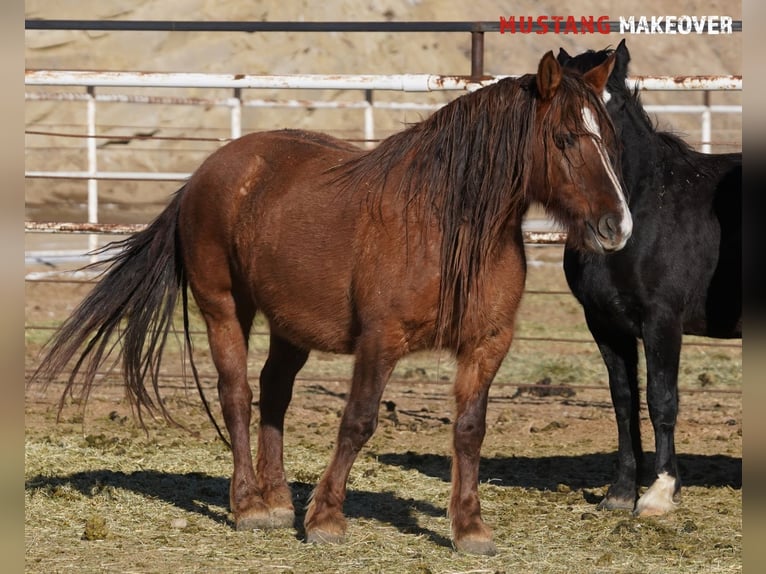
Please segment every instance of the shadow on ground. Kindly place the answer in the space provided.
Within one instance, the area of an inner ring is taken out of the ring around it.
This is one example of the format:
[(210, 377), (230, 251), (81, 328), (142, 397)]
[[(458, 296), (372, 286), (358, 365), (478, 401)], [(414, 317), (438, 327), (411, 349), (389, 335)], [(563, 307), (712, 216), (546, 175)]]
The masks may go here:
[[(26, 481), (25, 489), (33, 495), (37, 492), (54, 493), (57, 488), (67, 487), (74, 488), (85, 496), (96, 496), (108, 488), (123, 489), (149, 498), (162, 500), (185, 511), (198, 514), (230, 527), (234, 525), (228, 512), (229, 477), (212, 476), (202, 473), (170, 473), (148, 470), (129, 473), (107, 470), (97, 470), (58, 476), (38, 476)], [(586, 489), (606, 486), (613, 477), (616, 455), (612, 453), (596, 453), (577, 456), (482, 458), (479, 480), (498, 486), (517, 487), (541, 490), (554, 490), (562, 483), (574, 490), (583, 488), (585, 501), (596, 504), (599, 499)], [(390, 524), (405, 533), (425, 536), (441, 546), (450, 546), (450, 539), (419, 525), (417, 515), (444, 516), (447, 510), (415, 498), (403, 498), (392, 492), (373, 492), (349, 489), (344, 510), (347, 517), (375, 519)], [(678, 455), (684, 485), (690, 486), (742, 488), (742, 459), (719, 455)], [(408, 452), (404, 453), (380, 453), (374, 456), (383, 464), (414, 470), (446, 482), (450, 480), (450, 459), (446, 456)], [(296, 511), (295, 528), (298, 539), (305, 539), (303, 522), (313, 485), (294, 481), (291, 485)], [(647, 453), (647, 461), (651, 469), (652, 453)]]
[[(58, 489), (66, 487), (75, 489), (85, 496), (93, 497), (110, 488), (128, 491), (156, 500), (161, 500), (185, 511), (198, 514), (219, 523), (234, 528), (233, 520), (228, 512), (229, 479), (200, 473), (169, 473), (151, 470), (138, 471), (130, 473), (107, 470), (96, 470), (57, 476), (36, 476), (25, 483), (25, 490), (30, 493), (55, 493)], [(403, 498), (391, 492), (373, 492), (349, 489), (344, 510), (346, 517), (375, 519), (392, 525), (404, 533), (420, 535), (430, 538), (434, 543), (448, 547), (452, 544), (448, 538), (419, 526), (417, 515), (443, 516), (446, 511), (427, 502), (410, 498)], [(306, 509), (314, 485), (301, 482), (292, 482), (291, 486), (296, 513), (294, 526), (297, 538), (305, 539), (304, 521)]]
[[(509, 457), (481, 458), (480, 481), (485, 482), (491, 481), (495, 486), (514, 486), (542, 490), (555, 490), (560, 483), (574, 489), (594, 488), (607, 485), (615, 478), (617, 457), (616, 453), (594, 453), (575, 456)], [(726, 486), (738, 489), (742, 486), (742, 458), (722, 455), (677, 454), (683, 486), (717, 487)], [(429, 476), (449, 482), (451, 475), (451, 458), (441, 455), (421, 454), (410, 451), (405, 453), (378, 453), (373, 455), (380, 462), (388, 465), (417, 470)], [(645, 456), (645, 469), (652, 469), (654, 460), (654, 452), (647, 452)], [(650, 477), (648, 470), (643, 481), (648, 485)]]

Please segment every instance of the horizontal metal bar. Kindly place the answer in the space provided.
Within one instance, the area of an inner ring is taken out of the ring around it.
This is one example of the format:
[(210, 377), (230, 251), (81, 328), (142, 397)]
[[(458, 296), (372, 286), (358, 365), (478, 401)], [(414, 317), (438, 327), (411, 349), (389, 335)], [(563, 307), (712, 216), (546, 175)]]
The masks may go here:
[[(93, 96), (83, 93), (59, 92), (25, 92), (25, 99), (35, 101), (86, 101), (92, 99), (104, 103), (124, 103), (205, 106), (232, 106), (239, 105), (256, 108), (269, 107), (332, 109), (363, 109), (371, 106), (376, 109), (417, 110), (435, 110), (446, 104), (443, 103), (426, 103), (385, 101), (375, 100), (371, 103), (365, 100), (346, 101), (330, 100), (258, 98), (254, 99), (240, 98), (195, 98), (151, 96), (130, 94), (97, 94)], [(716, 113), (742, 113), (742, 105), (715, 104), (707, 106), (700, 104), (659, 104), (657, 105), (643, 105), (647, 111), (674, 113), (700, 113), (706, 110)]]
[(336, 75), (313, 74), (265, 75), (187, 73), (85, 71), (27, 70), (25, 74), (25, 84), (54, 86), (73, 85), (104, 87), (151, 87), (194, 88), (257, 89), (322, 89), (341, 90), (346, 89), (408, 91), (422, 92), (436, 90), (463, 90), (477, 84), (462, 76), (445, 76), (428, 74), (366, 75)]
[(109, 172), (99, 171), (95, 172), (79, 171), (62, 171), (58, 172), (42, 171), (26, 171), (24, 177), (31, 178), (70, 179), (123, 180), (154, 181), (185, 181), (192, 173), (174, 172)]
[(711, 105), (707, 106), (703, 105), (677, 105), (669, 104), (667, 105), (644, 105), (643, 108), (648, 112), (677, 113), (701, 113), (708, 110), (713, 113), (742, 113), (742, 105)]
[[(342, 90), (347, 89), (425, 92), (430, 91), (473, 90), (508, 77), (519, 77), (515, 75), (490, 76), (479, 82), (471, 80), (468, 76), (422, 74), (368, 75), (337, 75), (311, 74), (265, 75), (185, 73), (89, 71), (27, 70), (25, 74), (25, 84), (29, 86), (70, 86), (74, 85), (101, 87), (148, 87), (246, 89), (323, 89)], [(742, 90), (742, 75), (707, 75), (703, 76), (636, 76), (629, 78), (626, 83), (631, 89), (637, 87), (643, 90)]]
[[(169, 21), (151, 20), (85, 20), (63, 19), (25, 19), (25, 30), (100, 30), (133, 31), (208, 32), (406, 32), (498, 32), (502, 30), (500, 16), (506, 17), (503, 13), (494, 21), (444, 21), (440, 22), (426, 21), (392, 22), (370, 21), (342, 22), (336, 21), (314, 22), (276, 21), (193, 21), (173, 20)], [(610, 32), (622, 33), (621, 20), (606, 20), (599, 25), (599, 29), (608, 28)], [(742, 32), (742, 20), (732, 20), (732, 32)], [(543, 28), (536, 17), (529, 32), (541, 32)], [(579, 32), (584, 31), (579, 18), (575, 18), (574, 25)], [(544, 23), (550, 28), (556, 25), (550, 16)]]
[[(57, 232), (118, 234), (135, 233), (146, 228), (147, 224), (120, 224), (86, 223), (44, 222), (25, 221), (25, 231), (30, 232), (57, 233)], [(566, 240), (566, 233), (558, 231), (523, 231), (525, 242), (541, 244), (563, 244)]]
[(26, 30), (94, 30), (139, 31), (202, 32), (386, 32), (450, 32), (499, 31), (499, 20), (490, 22), (450, 21), (435, 22), (431, 21), (386, 22), (376, 21), (335, 21), (313, 22), (281, 21), (217, 21), (107, 20), (25, 19)]
[(705, 91), (720, 90), (742, 90), (742, 75), (699, 75), (697, 76), (632, 76), (626, 80), (627, 86), (632, 89), (663, 91), (688, 90), (701, 90)]
[(32, 101), (72, 101), (76, 102), (95, 101), (99, 103), (128, 103), (151, 104), (180, 105), (214, 105), (229, 106), (237, 104), (243, 100), (231, 97), (216, 98), (212, 97), (201, 97), (163, 96), (140, 94), (114, 94), (100, 93), (90, 94), (83, 92), (49, 92), (25, 91), (25, 99)]
[(72, 233), (125, 234), (130, 234), (142, 231), (147, 228), (147, 224), (110, 224), (106, 223), (64, 222), (39, 222), (25, 221), (25, 231), (30, 232), (53, 233), (65, 232)]

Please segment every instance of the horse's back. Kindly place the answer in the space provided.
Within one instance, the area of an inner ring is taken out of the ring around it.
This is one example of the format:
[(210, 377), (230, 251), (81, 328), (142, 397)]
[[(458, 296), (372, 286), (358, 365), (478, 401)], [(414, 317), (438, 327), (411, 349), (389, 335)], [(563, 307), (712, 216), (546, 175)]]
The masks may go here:
[[(332, 176), (329, 172), (360, 152), (358, 148), (325, 134), (295, 130), (282, 130), (249, 134), (229, 143), (212, 153), (194, 173), (187, 184), (182, 200), (181, 217), (186, 220), (183, 227), (194, 228), (198, 238), (201, 234), (197, 230), (207, 227), (213, 236), (233, 247), (247, 247), (243, 242), (261, 240), (283, 241), (281, 237), (269, 237), (270, 227), (277, 225), (286, 230), (300, 228), (305, 217), (310, 217), (318, 223), (317, 228), (321, 233), (322, 224), (336, 224), (346, 216), (351, 206), (331, 182)], [(291, 225), (285, 220), (293, 216)]]
[(197, 301), (226, 299), (232, 292), (266, 315), (272, 331), (299, 347), (345, 353), (353, 352), (356, 339), (364, 329), (376, 329), (390, 334), (390, 344), (416, 350), (430, 345), (439, 285), (438, 231), (433, 220), (426, 221), (419, 209), (404, 210), (396, 182), (407, 174), (404, 167), (387, 173), (382, 169), (363, 181), (349, 185), (343, 180), (344, 169), (365, 151), (320, 133), (285, 130), (248, 135), (223, 146), (203, 163), (187, 184), (181, 211), (181, 241), (189, 281)]
[[(688, 218), (692, 226), (692, 231), (699, 239), (695, 244), (686, 249), (688, 266), (700, 268), (697, 275), (687, 279), (689, 298), (684, 319), (684, 333), (719, 338), (741, 338), (742, 288), (742, 168), (741, 153), (701, 154), (697, 156), (700, 175), (695, 185), (685, 186), (691, 196), (684, 201), (690, 205)], [(699, 211), (695, 212), (691, 206), (699, 196), (697, 206)]]

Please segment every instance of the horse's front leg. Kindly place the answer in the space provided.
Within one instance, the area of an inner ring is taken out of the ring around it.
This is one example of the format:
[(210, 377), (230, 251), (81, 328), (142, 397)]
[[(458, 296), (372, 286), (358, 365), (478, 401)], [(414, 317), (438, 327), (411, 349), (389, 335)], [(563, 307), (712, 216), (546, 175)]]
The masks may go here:
[(334, 452), (331, 461), (313, 492), (304, 522), (307, 542), (314, 543), (339, 543), (345, 540), (346, 524), (342, 509), (346, 494), (346, 483), (352, 466), (360, 450), (372, 435), (377, 426), (379, 406), (385, 385), (400, 355), (397, 351), (384, 351), (379, 341), (361, 336), (357, 346), (354, 369), (349, 395), (341, 420)]
[(454, 391), (457, 408), (453, 439), (452, 490), (449, 511), (454, 545), (458, 551), (476, 554), (491, 555), (496, 553), (491, 530), (482, 520), (478, 488), (480, 453), (486, 430), (486, 412), (490, 385), (510, 345), (512, 333), (508, 332), (484, 341), (470, 351), (458, 354), (458, 365)]
[(680, 355), (682, 343), (682, 329), (676, 314), (670, 311), (663, 316), (659, 313), (650, 321), (645, 322), (643, 333), (647, 370), (647, 402), (655, 436), (656, 457), (654, 467), (654, 481), (648, 490), (639, 498), (634, 512), (636, 516), (662, 515), (672, 510), (677, 506), (680, 493), (680, 481), (677, 464), (674, 440), (674, 435), (678, 409), (678, 396), (677, 381)]
[(609, 387), (617, 425), (618, 437), (618, 468), (617, 477), (598, 506), (601, 510), (633, 510), (637, 499), (638, 478), (643, 460), (643, 453), (640, 429), (640, 399), (638, 387), (638, 355), (636, 338), (631, 334), (615, 328), (606, 321), (600, 320), (586, 312), (587, 323), (601, 354), (608, 372)]

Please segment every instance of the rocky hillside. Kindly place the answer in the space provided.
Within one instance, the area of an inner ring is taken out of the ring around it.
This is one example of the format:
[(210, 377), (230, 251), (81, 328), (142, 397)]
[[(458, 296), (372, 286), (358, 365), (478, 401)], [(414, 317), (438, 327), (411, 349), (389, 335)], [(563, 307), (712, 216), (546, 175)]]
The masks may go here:
[[(232, 73), (467, 73), (470, 40), (463, 34), (373, 34), (351, 33), (317, 34), (266, 33), (256, 34), (232, 33), (28, 31), (26, 41), (27, 67), (220, 72)], [(26, 0), (26, 18), (189, 20), (335, 21), (496, 21), (502, 16), (572, 15), (577, 17), (606, 15), (615, 20), (620, 16), (677, 14), (725, 14), (741, 20), (741, 2), (727, 0), (683, 0), (671, 3), (660, 0), (568, 0), (564, 2), (525, 0), (474, 0), (467, 2), (424, 0), (322, 0), (222, 2), (218, 0), (79, 0), (75, 3), (46, 0)], [(741, 73), (741, 35), (631, 36), (628, 43), (633, 53), (633, 72), (637, 74), (712, 74)], [(543, 52), (561, 46), (572, 52), (618, 43), (618, 36), (487, 34), (486, 70), (492, 74), (530, 72)]]

